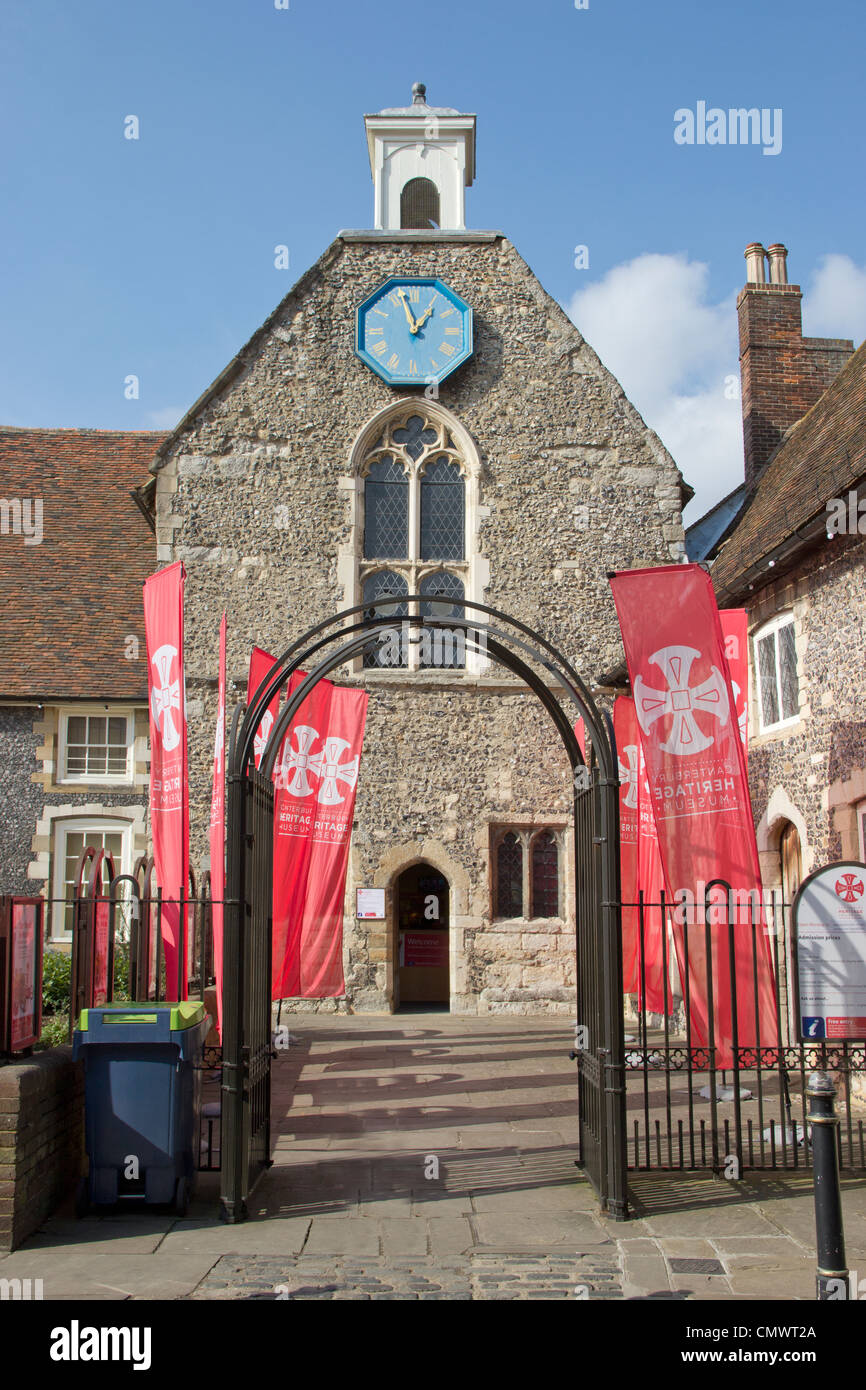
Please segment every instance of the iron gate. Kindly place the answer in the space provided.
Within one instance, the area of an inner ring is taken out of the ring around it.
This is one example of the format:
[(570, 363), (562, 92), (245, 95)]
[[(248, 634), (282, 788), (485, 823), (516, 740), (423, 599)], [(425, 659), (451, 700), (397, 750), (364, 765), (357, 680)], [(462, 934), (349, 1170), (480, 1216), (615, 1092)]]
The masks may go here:
[[(721, 926), (729, 936), (731, 1013), (737, 1018), (738, 978), (749, 987), (749, 1001), (758, 994), (757, 953), (764, 933), (769, 939), (773, 975), (776, 982), (774, 1037), (762, 1037), (755, 1007), (755, 1043), (744, 1046), (733, 1040), (727, 1069), (720, 1067), (717, 1047), (711, 1043), (718, 1000), (714, 995), (711, 969), (700, 983), (706, 1004), (707, 1042), (695, 1042), (689, 986), (683, 987), (669, 927), (664, 926), (672, 904), (661, 901), (622, 905), (636, 909), (641, 963), (645, 961), (644, 943), (652, 934), (661, 945), (660, 995), (649, 1009), (645, 963), (641, 968), (633, 1018), (626, 1019), (625, 1076), (628, 1112), (627, 1155), (630, 1170), (708, 1170), (733, 1178), (748, 1170), (808, 1170), (812, 1164), (807, 1085), (813, 1070), (829, 1071), (837, 1090), (837, 1149), (840, 1169), (866, 1170), (866, 1102), (856, 1095), (855, 1082), (866, 1073), (866, 1040), (802, 1042), (797, 1033), (789, 906), (777, 891), (768, 893), (759, 913), (739, 931)], [(709, 934), (698, 913), (695, 920), (682, 925), (683, 974), (688, 982), (690, 945)], [(717, 889), (729, 923), (735, 921), (730, 884), (720, 881), (706, 886), (703, 917), (712, 906), (710, 890)]]
[(574, 1058), (578, 1065), (580, 1148), (579, 1165), (585, 1168), (605, 1209), (617, 1220), (628, 1216), (626, 1174), (625, 1075), (619, 882), (619, 854), (618, 779), (604, 775), (590, 752), (587, 787), (576, 791), (574, 807), (575, 871), (576, 899), (575, 903), (577, 1008)]
[[(415, 595), (357, 605), (308, 630), (276, 662), (245, 710), (235, 710), (228, 762), (228, 864), (225, 921), (222, 1213), (227, 1222), (245, 1219), (250, 1191), (270, 1160), (271, 960), (274, 795), (272, 777), (277, 755), (295, 714), (317, 682), (388, 637), (411, 641), (457, 634), (467, 650), (482, 653), (518, 676), (543, 704), (562, 739), (575, 779), (575, 836), (577, 868), (578, 1025), (586, 1028), (588, 1044), (577, 1052), (581, 1143), (579, 1159), (605, 1208), (618, 1218), (626, 1216), (625, 1107), (619, 905), (618, 786), (612, 725), (598, 710), (584, 683), (559, 651), (528, 626), (485, 605), (449, 597), (454, 616), (432, 615), (429, 597)], [(300, 668), (310, 673), (278, 710), (257, 772), (252, 759), (254, 736), (272, 699)], [(575, 720), (582, 717), (589, 751), (588, 768), (575, 733)]]
[[(235, 1222), (247, 1218), (247, 1198), (270, 1161), (271, 972), (274, 791), (272, 779), (249, 766), (244, 774), (233, 774), (228, 777), (228, 851), (226, 908), (224, 918), (222, 1137), (222, 1213), (225, 1220)], [(231, 738), (234, 746), (238, 719), (237, 711)]]

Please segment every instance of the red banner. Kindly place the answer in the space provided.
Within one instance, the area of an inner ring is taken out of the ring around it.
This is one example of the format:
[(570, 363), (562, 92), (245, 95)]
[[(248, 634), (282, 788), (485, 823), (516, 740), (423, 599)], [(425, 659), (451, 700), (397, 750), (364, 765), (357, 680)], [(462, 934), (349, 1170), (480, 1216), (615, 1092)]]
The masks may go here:
[(746, 609), (726, 609), (719, 612), (720, 619), (735, 705), (736, 718), (744, 751), (747, 757), (748, 718), (748, 622)]
[[(623, 992), (638, 994), (639, 1006), (660, 1014), (666, 1012), (663, 967), (661, 896), (663, 880), (657, 835), (633, 699), (619, 696), (614, 703), (613, 718), (620, 778), (620, 834), (623, 965)], [(642, 891), (644, 906), (643, 942), (641, 938), (639, 895)]]
[(179, 968), (179, 961), (186, 961), (186, 911), (182, 923), (179, 898), (188, 895), (189, 842), (186, 707), (183, 655), (184, 633), (183, 596), (185, 573), (182, 563), (177, 563), (148, 578), (144, 584), (144, 610), (147, 651), (151, 759), (150, 772), (150, 810), (156, 878), (163, 894), (162, 930), (168, 995), (173, 998), (177, 988), (181, 999), (187, 998), (187, 971)]
[[(255, 647), (251, 651), (248, 680), (247, 703), (248, 709), (256, 693), (275, 665), (275, 658), (261, 648)], [(279, 708), (280, 696), (279, 688), (269, 703), (261, 720), (254, 741), (254, 763), (258, 770), (267, 744), (268, 738)]]
[(640, 950), (638, 956), (638, 1005), (658, 1014), (670, 1013), (670, 991), (665, 988), (664, 970), (666, 957), (663, 947), (663, 939), (668, 924), (663, 919), (660, 907), (664, 878), (659, 842), (643, 747), (639, 746), (638, 805), (638, 887), (643, 896), (645, 906), (643, 940), (643, 969)]
[[(336, 686), (320, 679), (292, 721), (275, 774), (275, 805), (273, 998), (335, 998), (345, 993), (342, 954), (343, 905), (350, 838), (368, 698), (365, 692)], [(296, 671), (290, 693), (304, 677)]]
[(214, 967), (217, 1013), (216, 1026), (221, 1036), (223, 979), (223, 944), (225, 877), (225, 764), (227, 679), (226, 672), (226, 650), (227, 620), (224, 612), (220, 623), (219, 636), (217, 714), (214, 747), (211, 814), (210, 821), (210, 870)]
[(620, 829), (620, 858), (623, 977), (623, 993), (637, 993), (639, 971), (638, 958), (638, 803), (639, 745), (633, 700), (619, 696), (614, 703), (613, 718), (620, 782), (619, 805)]
[(684, 975), (684, 929), (688, 931), (688, 961), (693, 1047), (709, 1043), (708, 982), (712, 992), (716, 1067), (731, 1066), (734, 1026), (727, 904), (723, 901), (708, 912), (711, 961), (707, 960), (703, 900), (705, 883), (721, 877), (733, 887), (732, 935), (734, 941), (737, 1039), (740, 1046), (776, 1045), (775, 996), (768, 936), (764, 929), (760, 872), (744, 757), (719, 616), (710, 578), (698, 565), (685, 565), (621, 572), (611, 580), (631, 681), (668, 892), (677, 907), (672, 913), (680, 972)]

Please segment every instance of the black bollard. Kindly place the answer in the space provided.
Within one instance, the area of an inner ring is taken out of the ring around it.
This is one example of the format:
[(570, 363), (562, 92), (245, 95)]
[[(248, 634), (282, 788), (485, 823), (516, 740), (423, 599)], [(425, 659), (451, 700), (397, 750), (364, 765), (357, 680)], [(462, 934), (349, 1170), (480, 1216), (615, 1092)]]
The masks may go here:
[(834, 1111), (836, 1090), (829, 1073), (814, 1072), (807, 1087), (810, 1103), (811, 1140), (813, 1157), (817, 1260), (817, 1301), (846, 1301), (850, 1299), (849, 1275), (846, 1265), (837, 1150), (837, 1129), (839, 1122)]

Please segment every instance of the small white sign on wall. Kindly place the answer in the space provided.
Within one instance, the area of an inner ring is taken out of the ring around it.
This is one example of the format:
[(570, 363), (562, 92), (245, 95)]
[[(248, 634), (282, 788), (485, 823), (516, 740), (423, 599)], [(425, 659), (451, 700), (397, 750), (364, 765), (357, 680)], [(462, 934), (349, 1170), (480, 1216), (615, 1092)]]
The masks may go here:
[(360, 919), (366, 919), (385, 920), (385, 888), (357, 888), (356, 916)]

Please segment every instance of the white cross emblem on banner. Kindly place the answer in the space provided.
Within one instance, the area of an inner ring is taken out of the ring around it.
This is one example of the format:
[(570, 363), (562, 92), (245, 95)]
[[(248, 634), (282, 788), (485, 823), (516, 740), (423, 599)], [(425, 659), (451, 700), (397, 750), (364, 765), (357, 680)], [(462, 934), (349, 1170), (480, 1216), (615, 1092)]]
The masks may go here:
[(319, 780), (317, 800), (321, 805), (340, 805), (344, 799), (340, 794), (339, 783), (343, 782), (349, 788), (354, 787), (357, 781), (359, 766), (358, 754), (347, 763), (340, 763), (341, 754), (351, 746), (347, 740), (329, 734), (323, 741), (323, 752), (311, 755), (310, 750), (319, 738), (319, 732), (311, 726), (300, 725), (291, 732), (297, 743), (296, 749), (287, 743), (275, 783), (296, 798), (314, 794), (314, 790), (307, 773), (312, 772)]
[(339, 782), (343, 782), (349, 790), (357, 783), (359, 765), (359, 756), (357, 755), (347, 763), (340, 763), (340, 757), (351, 746), (347, 740), (330, 735), (325, 738), (323, 752), (310, 759), (310, 764), (321, 780), (317, 800), (324, 805), (335, 805), (343, 803), (344, 797), (340, 795)]
[(628, 789), (624, 798), (624, 806), (632, 810), (637, 807), (637, 783), (638, 773), (637, 766), (638, 760), (637, 745), (625, 745), (623, 750), (627, 758), (627, 764), (618, 758), (619, 775), (621, 784), (628, 784)]
[(642, 730), (648, 734), (653, 722), (670, 715), (673, 721), (669, 740), (660, 743), (661, 749), (676, 756), (687, 756), (704, 750), (713, 744), (714, 738), (703, 733), (696, 717), (698, 712), (710, 715), (724, 728), (729, 718), (729, 699), (724, 679), (716, 666), (712, 666), (710, 676), (698, 686), (689, 687), (689, 674), (694, 661), (702, 655), (699, 651), (688, 646), (672, 645), (653, 653), (649, 660), (660, 667), (668, 684), (668, 690), (658, 691), (646, 685), (640, 674), (635, 681), (635, 706)]
[(258, 767), (265, 750), (267, 742), (274, 720), (273, 714), (270, 710), (266, 710), (254, 739), (254, 752), (256, 767)]
[[(747, 712), (745, 702), (743, 708), (738, 717), (738, 725), (741, 741), (745, 746), (746, 740), (746, 734)], [(735, 707), (740, 698), (741, 691), (737, 682), (731, 681), (735, 703)]]
[(151, 659), (159, 678), (159, 685), (154, 685), (151, 690), (151, 707), (154, 720), (160, 732), (163, 747), (166, 752), (172, 752), (180, 743), (181, 737), (172, 717), (172, 710), (180, 710), (180, 688), (178, 679), (171, 680), (172, 662), (178, 658), (178, 649), (169, 644), (165, 644), (156, 651)]

